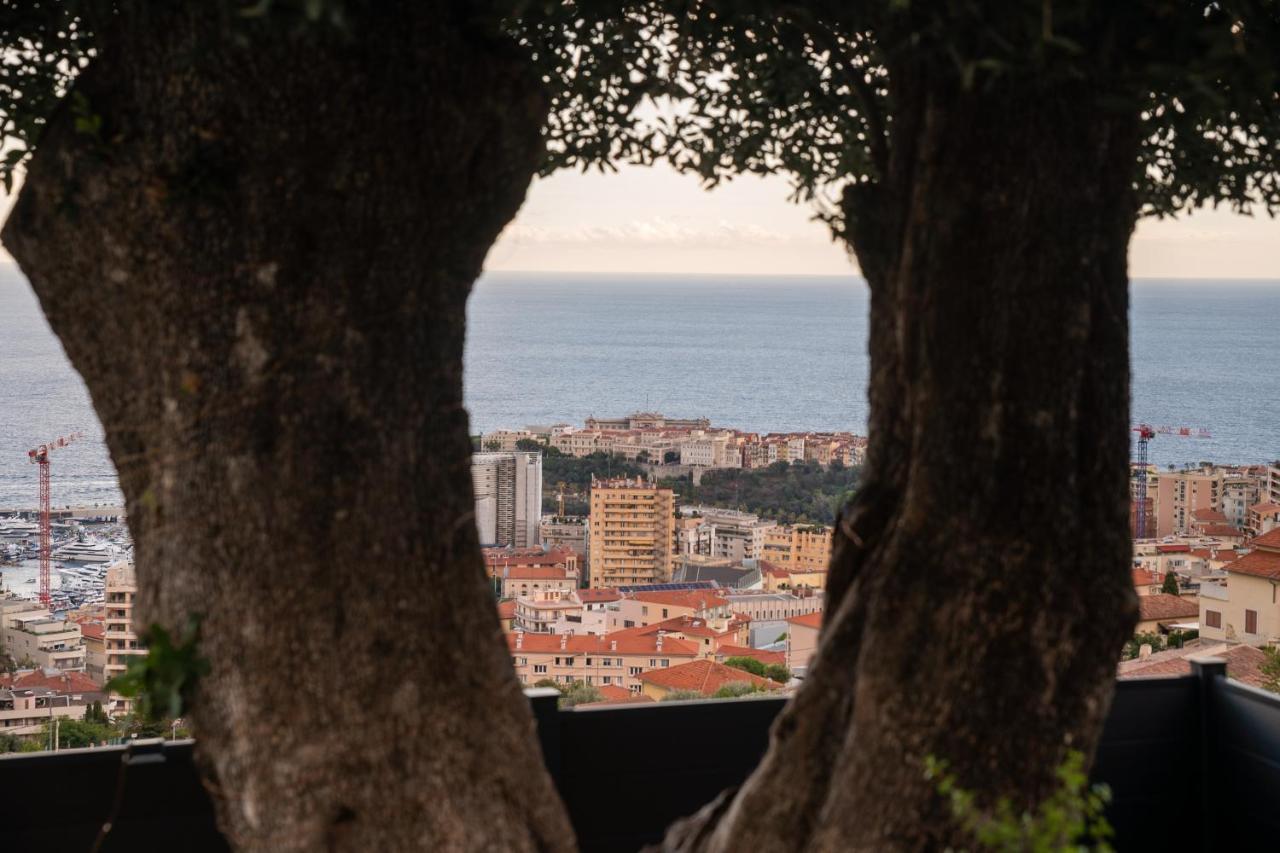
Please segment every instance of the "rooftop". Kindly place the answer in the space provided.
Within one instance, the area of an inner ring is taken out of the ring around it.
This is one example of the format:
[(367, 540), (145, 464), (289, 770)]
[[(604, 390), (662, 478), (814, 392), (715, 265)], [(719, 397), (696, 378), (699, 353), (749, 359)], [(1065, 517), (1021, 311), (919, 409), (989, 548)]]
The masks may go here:
[(708, 697), (728, 684), (745, 682), (766, 690), (781, 689), (784, 685), (720, 663), (705, 659), (701, 659), (671, 667), (651, 670), (636, 676), (640, 681), (670, 690), (694, 690)]
[(1195, 600), (1174, 595), (1162, 593), (1139, 597), (1140, 611), (1140, 621), (1159, 621), (1195, 617), (1199, 617), (1199, 605)]
[(663, 637), (657, 633), (646, 635), (638, 635), (627, 632), (616, 632), (604, 635), (552, 634), (526, 633), (507, 633), (508, 648), (513, 652), (553, 653), (563, 651), (569, 654), (656, 654), (661, 640), (661, 652), (664, 657), (694, 657), (697, 653), (697, 646), (692, 642), (672, 637)]

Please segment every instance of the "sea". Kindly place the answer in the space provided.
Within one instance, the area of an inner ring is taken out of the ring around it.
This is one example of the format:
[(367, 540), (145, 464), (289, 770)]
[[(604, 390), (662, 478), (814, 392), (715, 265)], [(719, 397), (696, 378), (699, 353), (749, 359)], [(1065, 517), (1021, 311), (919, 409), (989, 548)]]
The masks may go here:
[[(480, 279), (469, 302), (464, 389), (473, 433), (535, 424), (580, 423), (588, 416), (617, 416), (642, 409), (681, 417), (706, 416), (715, 424), (754, 431), (829, 430), (866, 431), (868, 290), (857, 277), (702, 276), (493, 273)], [(1133, 422), (1208, 429), (1211, 438), (1156, 437), (1149, 450), (1155, 464), (1246, 463), (1280, 459), (1280, 281), (1136, 280), (1131, 287)], [(87, 390), (50, 330), (28, 285), (13, 265), (0, 265), (0, 509), (35, 506), (38, 480), (26, 450), (62, 435), (81, 430), (85, 437), (58, 452), (53, 461), (52, 500), (55, 505), (113, 504), (121, 501), (115, 475)]]

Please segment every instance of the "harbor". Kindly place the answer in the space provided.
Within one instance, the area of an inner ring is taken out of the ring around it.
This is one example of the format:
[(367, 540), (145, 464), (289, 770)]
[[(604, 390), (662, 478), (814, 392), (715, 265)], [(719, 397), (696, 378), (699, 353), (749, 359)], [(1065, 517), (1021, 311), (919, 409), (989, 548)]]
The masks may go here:
[[(121, 512), (117, 509), (110, 513), (81, 514), (65, 509), (66, 515), (51, 521), (51, 560), (49, 580), (49, 609), (56, 614), (103, 603), (107, 568), (115, 562), (133, 559), (133, 546)], [(21, 598), (38, 599), (39, 593), (40, 555), (39, 524), (24, 515), (35, 516), (34, 512), (0, 515), (0, 597), (8, 593)], [(100, 512), (102, 508), (84, 508)]]

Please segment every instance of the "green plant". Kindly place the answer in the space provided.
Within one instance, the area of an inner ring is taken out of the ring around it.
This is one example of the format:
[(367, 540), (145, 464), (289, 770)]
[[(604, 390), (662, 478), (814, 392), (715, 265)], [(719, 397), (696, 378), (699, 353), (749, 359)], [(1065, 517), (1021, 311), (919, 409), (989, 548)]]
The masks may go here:
[(754, 658), (743, 656), (729, 658), (724, 661), (725, 665), (731, 667), (742, 670), (761, 677), (766, 677), (766, 665), (762, 662)]
[(791, 671), (783, 664), (772, 664), (765, 667), (764, 677), (781, 684), (785, 684), (791, 679)]
[(179, 638), (172, 637), (165, 628), (157, 624), (151, 625), (142, 638), (148, 649), (148, 655), (132, 660), (124, 673), (108, 682), (106, 689), (137, 700), (138, 713), (141, 717), (151, 720), (180, 717), (193, 700), (199, 680), (208, 670), (208, 663), (199, 653), (199, 617), (192, 617)]
[(1166, 572), (1163, 582), (1161, 592), (1165, 594), (1176, 595), (1180, 594), (1179, 586), (1177, 577), (1173, 571)]
[(600, 690), (594, 686), (581, 681), (574, 681), (562, 690), (562, 696), (558, 702), (558, 707), (564, 708), (582, 704), (603, 701), (604, 697)]
[(1125, 645), (1122, 654), (1121, 660), (1132, 660), (1138, 658), (1142, 645), (1150, 645), (1153, 653), (1165, 650), (1167, 646), (1167, 641), (1164, 635), (1154, 632), (1144, 632), (1135, 634)]
[(1280, 693), (1280, 649), (1273, 647), (1264, 647), (1262, 650), (1266, 656), (1266, 660), (1260, 665), (1260, 672), (1263, 678), (1262, 688), (1275, 693)]
[(713, 693), (711, 698), (738, 698), (753, 694), (764, 692), (763, 688), (753, 683), (752, 682), (733, 682), (726, 684)]
[(947, 801), (951, 815), (974, 839), (980, 849), (1013, 853), (1062, 853), (1093, 850), (1102, 853), (1114, 850), (1107, 841), (1114, 833), (1103, 813), (1111, 795), (1106, 785), (1089, 785), (1083, 753), (1071, 749), (1056, 771), (1059, 786), (1032, 811), (1019, 811), (1007, 797), (1001, 797), (991, 806), (981, 804), (977, 793), (960, 787), (944, 762), (930, 756), (925, 759), (925, 777), (934, 782), (938, 793)]
[(694, 690), (683, 689), (670, 691), (661, 697), (661, 701), (677, 701), (700, 700), (707, 698), (698, 691)]

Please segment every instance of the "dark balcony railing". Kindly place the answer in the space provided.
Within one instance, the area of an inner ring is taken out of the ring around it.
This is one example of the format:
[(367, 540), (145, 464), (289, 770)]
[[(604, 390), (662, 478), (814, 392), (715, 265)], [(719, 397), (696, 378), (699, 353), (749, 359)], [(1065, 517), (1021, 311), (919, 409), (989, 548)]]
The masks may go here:
[[(1280, 697), (1227, 680), (1222, 663), (1197, 664), (1193, 676), (1119, 682), (1098, 752), (1093, 775), (1113, 788), (1109, 817), (1116, 830), (1117, 850), (1220, 851), (1275, 849), (1280, 835)], [(768, 727), (783, 705), (782, 699), (666, 703), (557, 711), (554, 696), (533, 690), (532, 701), (545, 758), (585, 851), (633, 850), (658, 839), (671, 820), (693, 812), (724, 789), (739, 784), (756, 765), (768, 742)], [(0, 835), (5, 850), (88, 850), (114, 808), (115, 818), (102, 850), (226, 850), (214, 824), (212, 805), (192, 763), (192, 741), (152, 742), (126, 747), (0, 757)]]

